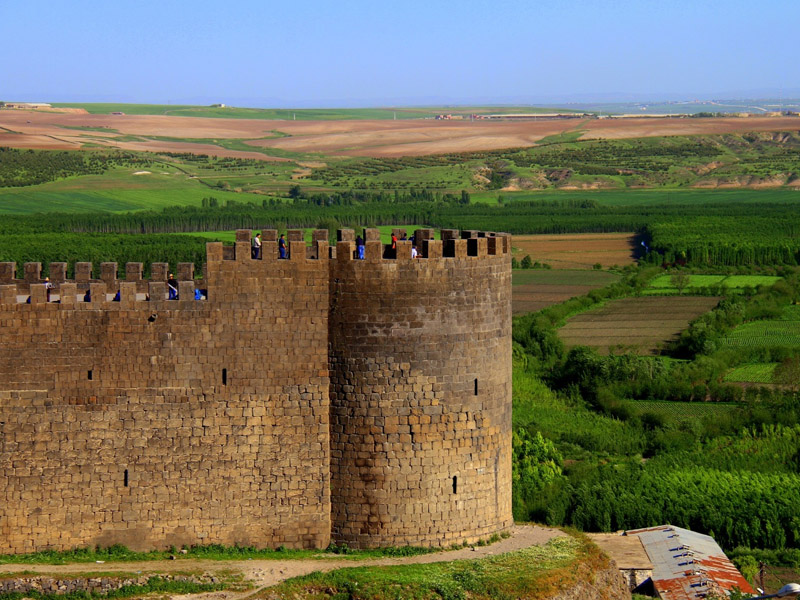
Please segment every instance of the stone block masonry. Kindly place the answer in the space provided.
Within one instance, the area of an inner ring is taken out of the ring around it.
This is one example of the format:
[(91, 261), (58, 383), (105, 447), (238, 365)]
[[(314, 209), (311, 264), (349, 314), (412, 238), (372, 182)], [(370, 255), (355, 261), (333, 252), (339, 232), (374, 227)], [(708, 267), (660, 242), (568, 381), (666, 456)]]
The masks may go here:
[[(0, 554), (120, 543), (137, 550), (188, 544), (324, 547), (332, 540), (356, 546), (416, 545), (443, 546), (488, 536), (511, 526), (511, 394), (510, 237), (471, 231), (465, 239), (432, 240), (424, 231), (417, 237), (421, 258), (411, 259), (410, 251), (371, 250), (365, 260), (356, 260), (353, 231), (340, 231), (338, 245), (328, 248), (327, 237), (315, 233), (312, 247), (305, 247), (301, 232), (291, 232), (288, 259), (279, 261), (276, 243), (264, 243), (260, 260), (250, 258), (250, 231), (240, 230), (234, 247), (209, 243), (203, 280), (193, 281), (194, 265), (179, 265), (179, 300), (169, 300), (161, 264), (150, 282), (141, 278), (142, 264), (125, 265), (126, 279), (116, 280), (117, 265), (104, 265), (101, 280), (91, 280), (91, 264), (77, 265), (75, 281), (56, 280), (48, 294), (37, 263), (19, 269), (12, 263), (0, 263)], [(203, 288), (206, 299), (194, 300), (195, 287)], [(273, 231), (264, 231), (264, 240), (278, 239)]]

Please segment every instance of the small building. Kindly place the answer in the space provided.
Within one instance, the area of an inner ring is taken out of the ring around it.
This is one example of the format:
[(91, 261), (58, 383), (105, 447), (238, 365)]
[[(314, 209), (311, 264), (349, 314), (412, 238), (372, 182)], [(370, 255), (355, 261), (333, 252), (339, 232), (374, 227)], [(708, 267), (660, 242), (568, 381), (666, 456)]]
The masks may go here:
[(745, 593), (753, 594), (754, 590), (724, 553), (717, 543), (709, 536), (671, 525), (664, 525), (655, 527), (628, 531), (618, 534), (597, 534), (592, 536), (593, 541), (614, 559), (632, 591), (666, 600), (699, 600), (707, 597), (729, 595), (735, 589)]

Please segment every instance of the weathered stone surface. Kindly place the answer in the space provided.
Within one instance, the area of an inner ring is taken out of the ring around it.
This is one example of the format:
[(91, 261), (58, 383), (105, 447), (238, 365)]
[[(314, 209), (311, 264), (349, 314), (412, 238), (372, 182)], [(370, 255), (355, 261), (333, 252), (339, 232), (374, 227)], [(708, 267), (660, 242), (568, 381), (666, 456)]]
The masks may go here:
[(330, 331), (331, 349), (331, 430), (333, 539), (353, 546), (414, 545), (447, 546), (464, 540), (471, 541), (511, 526), (511, 362), (510, 267), (507, 255), (476, 257), (332, 262)]
[[(59, 283), (49, 303), (43, 295), (44, 284), (14, 278), (14, 267), (7, 267), (0, 300), (0, 554), (122, 543), (136, 550), (208, 543), (324, 548), (332, 537), (355, 546), (396, 545), (447, 545), (488, 535), (511, 525), (510, 256), (503, 243), (492, 256), (479, 244), (476, 256), (413, 258), (354, 260), (352, 247), (333, 261), (325, 240), (318, 240), (313, 252), (297, 252), (293, 239), (291, 260), (279, 260), (275, 251), (253, 261), (244, 232), (238, 232), (235, 248), (209, 243), (203, 281), (190, 282), (191, 265), (178, 266), (180, 300), (167, 300), (167, 264), (151, 265), (152, 280), (142, 281), (139, 265), (125, 266), (131, 280), (116, 281), (116, 268), (104, 267), (105, 280), (93, 280), (89, 263), (75, 265), (76, 282)], [(206, 300), (194, 300), (194, 285), (206, 290)], [(36, 301), (24, 302), (35, 291)]]

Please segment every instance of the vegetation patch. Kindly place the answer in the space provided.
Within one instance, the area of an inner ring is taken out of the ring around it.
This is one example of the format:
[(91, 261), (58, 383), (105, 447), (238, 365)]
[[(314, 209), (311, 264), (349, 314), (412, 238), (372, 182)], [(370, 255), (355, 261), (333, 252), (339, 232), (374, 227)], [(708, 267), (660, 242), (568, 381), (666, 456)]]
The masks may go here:
[(768, 349), (773, 348), (796, 349), (800, 348), (800, 306), (788, 306), (783, 309), (778, 318), (772, 319), (755, 320), (750, 322), (744, 323), (733, 330), (720, 343), (725, 346), (741, 348)]
[(736, 367), (730, 370), (724, 377), (724, 381), (729, 382), (754, 383), (759, 383), (766, 384), (773, 383), (773, 377), (775, 369), (778, 363), (767, 363), (747, 364)]
[[(652, 280), (644, 293), (649, 295), (670, 294), (679, 294), (685, 292), (692, 293), (707, 292), (711, 294), (718, 295), (732, 291), (741, 292), (754, 289), (760, 286), (770, 286), (780, 280), (780, 276), (760, 275), (690, 274), (678, 271), (672, 274), (659, 276)], [(680, 289), (675, 285), (680, 284)]]
[(619, 274), (601, 271), (532, 270), (524, 270), (514, 269), (512, 280), (512, 309), (514, 314), (521, 314), (540, 310), (544, 308), (587, 293), (592, 290), (603, 287), (620, 279)]
[(686, 329), (691, 321), (714, 307), (720, 298), (686, 297), (658, 298), (650, 297), (632, 297), (612, 301), (599, 308), (577, 315), (569, 320), (559, 331), (560, 338), (568, 346), (589, 346), (607, 352), (615, 347), (632, 349), (637, 352), (656, 354), (675, 341), (682, 330)]
[(158, 575), (146, 576), (121, 577), (117, 573), (105, 576), (84, 575), (79, 578), (62, 577), (58, 579), (58, 591), (45, 580), (56, 579), (48, 576), (26, 577), (17, 585), (24, 589), (0, 592), (0, 600), (21, 600), (27, 598), (33, 598), (39, 600), (84, 600), (106, 598), (127, 598), (159, 593), (175, 595), (197, 594), (229, 589), (239, 591), (248, 589), (240, 576), (227, 576), (223, 577), (209, 576)]
[(104, 548), (78, 548), (66, 551), (43, 551), (27, 554), (0, 555), (0, 564), (46, 564), (57, 565), (75, 563), (160, 561), (172, 559), (181, 560), (201, 559), (206, 560), (238, 560), (257, 559), (284, 560), (318, 558), (325, 559), (333, 556), (351, 558), (355, 560), (362, 558), (413, 556), (440, 552), (436, 549), (408, 546), (388, 547), (365, 550), (349, 548), (346, 544), (340, 545), (332, 544), (324, 550), (292, 550), (281, 546), (277, 548), (259, 548), (248, 546), (225, 546), (217, 544), (185, 547), (179, 550), (173, 547), (165, 551), (136, 552), (118, 544)]
[(644, 400), (631, 401), (631, 406), (639, 416), (646, 415), (648, 419), (650, 415), (656, 415), (662, 419), (665, 424), (678, 426), (683, 424), (725, 417), (728, 412), (738, 409), (740, 405), (712, 402), (691, 402)]
[(292, 579), (258, 593), (257, 598), (370, 598), (383, 600), (398, 599), (539, 598), (551, 596), (601, 569), (609, 568), (608, 559), (589, 541), (581, 537), (556, 537), (545, 545), (483, 559), (399, 566), (342, 569), (326, 573), (316, 573)]

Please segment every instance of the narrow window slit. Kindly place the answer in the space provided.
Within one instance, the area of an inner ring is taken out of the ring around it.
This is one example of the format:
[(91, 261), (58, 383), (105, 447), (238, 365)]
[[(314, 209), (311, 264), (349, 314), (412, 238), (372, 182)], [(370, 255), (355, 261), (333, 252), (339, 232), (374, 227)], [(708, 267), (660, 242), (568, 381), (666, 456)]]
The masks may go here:
[(222, 370), (222, 385), (227, 385), (227, 370), (228, 369), (224, 368)]
[(478, 394), (478, 378), (475, 378), (474, 381), (474, 395), (477, 396)]
[(129, 473), (128, 469), (125, 469), (124, 472), (124, 487), (129, 487)]
[(457, 480), (457, 476), (453, 476), (452, 481), (452, 488), (453, 494), (457, 494), (457, 486), (458, 482)]
[(94, 380), (93, 379), (93, 370), (88, 370), (87, 373), (87, 379), (90, 381)]

